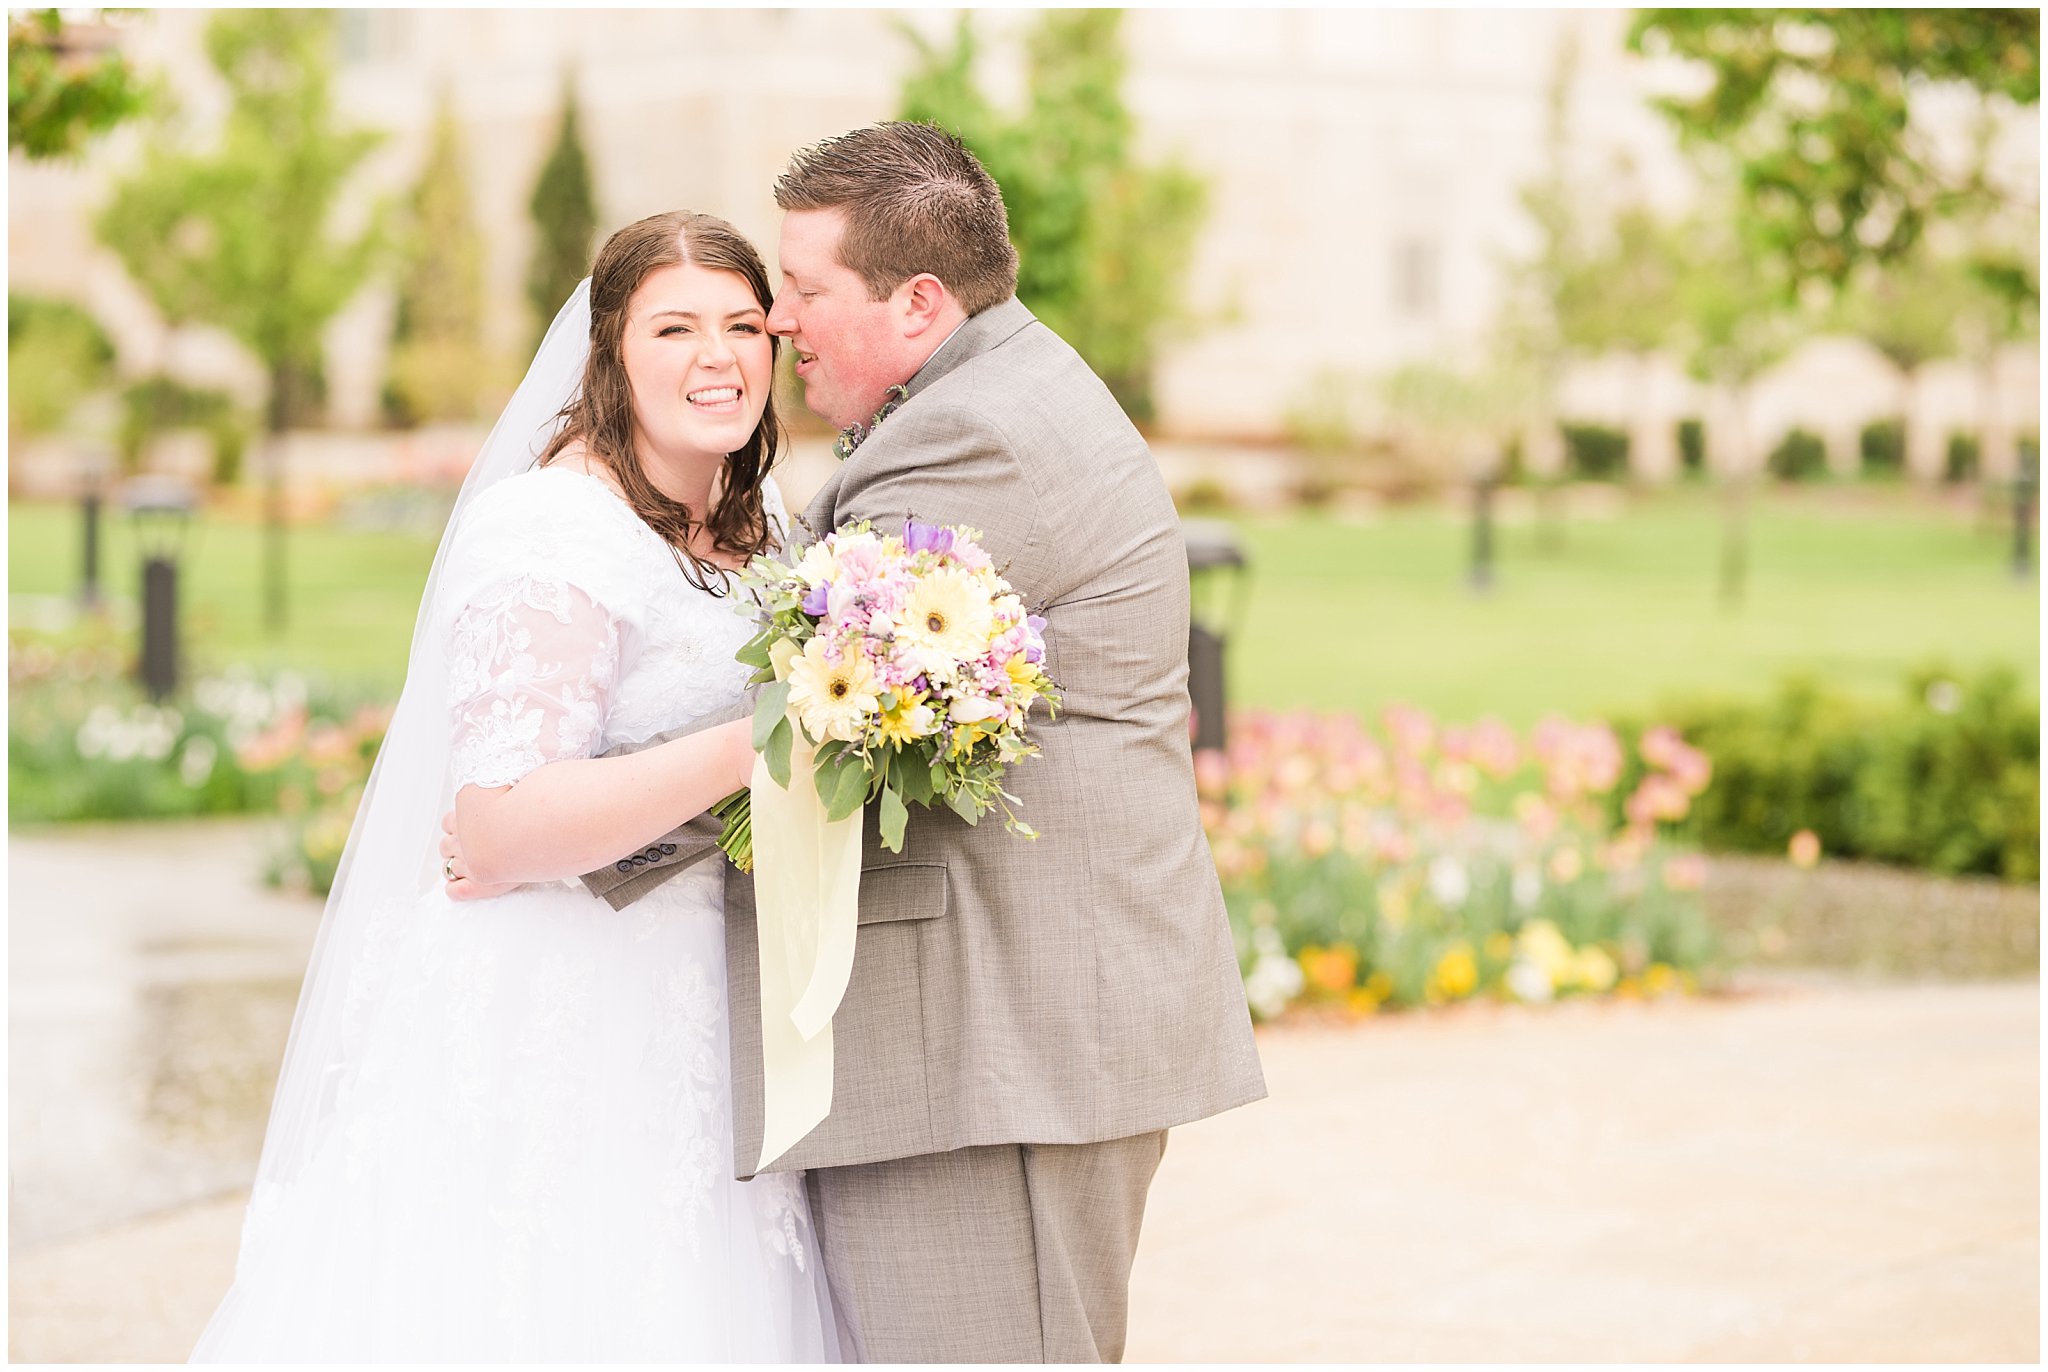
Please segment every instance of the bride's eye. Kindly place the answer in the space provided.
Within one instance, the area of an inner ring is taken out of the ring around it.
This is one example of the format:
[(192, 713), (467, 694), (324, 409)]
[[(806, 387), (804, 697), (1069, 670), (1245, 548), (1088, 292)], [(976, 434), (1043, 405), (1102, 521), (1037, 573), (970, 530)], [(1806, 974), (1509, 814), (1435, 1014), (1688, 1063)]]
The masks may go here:
[(737, 332), (754, 335), (758, 335), (761, 331), (760, 326), (749, 323), (735, 325), (734, 327)]
[(677, 324), (663, 327), (658, 333), (657, 337), (666, 337), (686, 332), (686, 326)]

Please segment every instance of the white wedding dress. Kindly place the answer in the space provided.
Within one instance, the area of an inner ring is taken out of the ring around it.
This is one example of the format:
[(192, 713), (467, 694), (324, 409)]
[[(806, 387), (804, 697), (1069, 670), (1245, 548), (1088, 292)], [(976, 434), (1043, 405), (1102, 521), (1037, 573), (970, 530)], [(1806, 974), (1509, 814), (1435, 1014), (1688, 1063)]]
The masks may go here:
[[(295, 1176), (259, 1180), (250, 1204), (235, 1282), (193, 1356), (208, 1361), (811, 1361), (837, 1358), (832, 1317), (802, 1183), (789, 1173), (733, 1180), (721, 864), (706, 860), (617, 913), (572, 881), (531, 885), (496, 899), (456, 904), (435, 891), (373, 913), (338, 987), (349, 1080), (337, 1083)], [(732, 657), (751, 629), (732, 601), (690, 585), (666, 544), (602, 481), (556, 466), (505, 478), (476, 497), (453, 532), (427, 631), (444, 635), (453, 706), (450, 796), (462, 785), (505, 786), (552, 760), (591, 756), (683, 726), (735, 700), (749, 672)], [(787, 521), (771, 482), (766, 495), (778, 531)]]

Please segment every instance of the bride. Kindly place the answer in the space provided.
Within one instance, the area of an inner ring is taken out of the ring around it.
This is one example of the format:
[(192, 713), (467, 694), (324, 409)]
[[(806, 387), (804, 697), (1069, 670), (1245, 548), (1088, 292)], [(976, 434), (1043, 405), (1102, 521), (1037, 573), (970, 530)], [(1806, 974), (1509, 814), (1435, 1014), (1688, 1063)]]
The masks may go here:
[[(777, 453), (769, 283), (757, 251), (722, 219), (671, 212), (620, 229), (560, 314), (468, 478), (427, 584), (402, 697), (353, 830), (303, 990), (245, 1223), (236, 1278), (193, 1355), (203, 1361), (837, 1360), (831, 1309), (801, 1179), (785, 1173), (733, 1180), (720, 872), (715, 861), (688, 869), (625, 912), (615, 912), (571, 879), (643, 848), (746, 782), (753, 761), (744, 719), (620, 756), (600, 757), (734, 706), (748, 673), (732, 656), (748, 635), (725, 573), (786, 537), (786, 515), (768, 471)], [(443, 878), (517, 886), (496, 899), (450, 902)], [(446, 873), (435, 843), (451, 796), (463, 860)]]

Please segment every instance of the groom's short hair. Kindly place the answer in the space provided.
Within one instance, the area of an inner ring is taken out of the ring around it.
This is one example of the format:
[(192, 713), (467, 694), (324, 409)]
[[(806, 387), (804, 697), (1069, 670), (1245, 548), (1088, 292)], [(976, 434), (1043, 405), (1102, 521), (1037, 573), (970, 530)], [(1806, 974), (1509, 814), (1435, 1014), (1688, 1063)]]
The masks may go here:
[(838, 209), (846, 216), (838, 253), (844, 266), (860, 275), (874, 300), (886, 299), (905, 280), (926, 272), (938, 278), (971, 316), (1015, 294), (1018, 256), (1008, 236), (1007, 217), (999, 186), (961, 140), (930, 124), (886, 121), (827, 139), (796, 153), (774, 187), (777, 204), (784, 212)]

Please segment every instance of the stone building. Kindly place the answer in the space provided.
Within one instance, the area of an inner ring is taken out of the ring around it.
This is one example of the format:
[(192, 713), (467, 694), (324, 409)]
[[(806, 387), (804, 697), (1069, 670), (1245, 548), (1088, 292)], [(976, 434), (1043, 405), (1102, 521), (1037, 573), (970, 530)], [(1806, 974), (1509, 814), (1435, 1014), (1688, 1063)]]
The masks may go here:
[[(1139, 10), (1127, 14), (1128, 100), (1149, 153), (1175, 153), (1211, 179), (1211, 208), (1187, 286), (1195, 324), (1167, 339), (1155, 384), (1162, 432), (1211, 439), (1279, 438), (1319, 373), (1364, 380), (1410, 359), (1471, 357), (1496, 325), (1508, 262), (1534, 245), (1518, 194), (1546, 165), (1545, 102), (1563, 43), (1578, 53), (1569, 106), (1570, 165), (1596, 182), (1625, 161), (1636, 193), (1665, 209), (1683, 206), (1691, 183), (1668, 128), (1644, 97), (1677, 76), (1623, 50), (1627, 11)], [(771, 250), (776, 219), (769, 183), (793, 147), (890, 113), (914, 48), (901, 29), (945, 35), (954, 12), (837, 9), (379, 10), (344, 12), (337, 96), (348, 119), (389, 133), (362, 176), (361, 204), (411, 183), (442, 91), (462, 124), (476, 209), (485, 233), (489, 342), (511, 360), (532, 338), (522, 280), (533, 237), (525, 202), (555, 129), (564, 77), (575, 82), (604, 227), (679, 205), (722, 213)], [(80, 301), (110, 326), (127, 372), (167, 369), (260, 396), (261, 374), (225, 336), (188, 328), (170, 336), (88, 227), (111, 176), (142, 147), (132, 127), (101, 141), (80, 166), (10, 164), (10, 285)], [(1765, 441), (1797, 424), (1827, 435), (1832, 462), (1852, 463), (1857, 428), (1901, 409), (1898, 377), (1869, 347), (1845, 338), (1812, 344), (1756, 389), (1749, 425)], [(1571, 369), (1564, 392), (1569, 417), (1636, 426), (1646, 477), (1669, 471), (1673, 422), (1710, 406), (1673, 361), (1592, 360)], [(1987, 465), (2009, 464), (2012, 434), (2038, 425), (2038, 351), (2031, 347), (2002, 353), (1993, 373), (1955, 361), (1930, 367), (1914, 398), (1931, 433), (1976, 426), (1989, 398), (1999, 437), (1987, 445)], [(344, 430), (375, 426), (393, 308), (389, 286), (367, 288), (329, 330), (330, 420)], [(117, 41), (147, 67), (162, 71), (197, 118), (218, 117), (222, 100), (200, 45), (207, 12), (162, 10), (121, 21)], [(986, 85), (999, 101), (1022, 95), (1021, 32), (1031, 12), (982, 12)], [(2014, 177), (2037, 199), (2038, 122), (2029, 111), (2001, 145)]]

